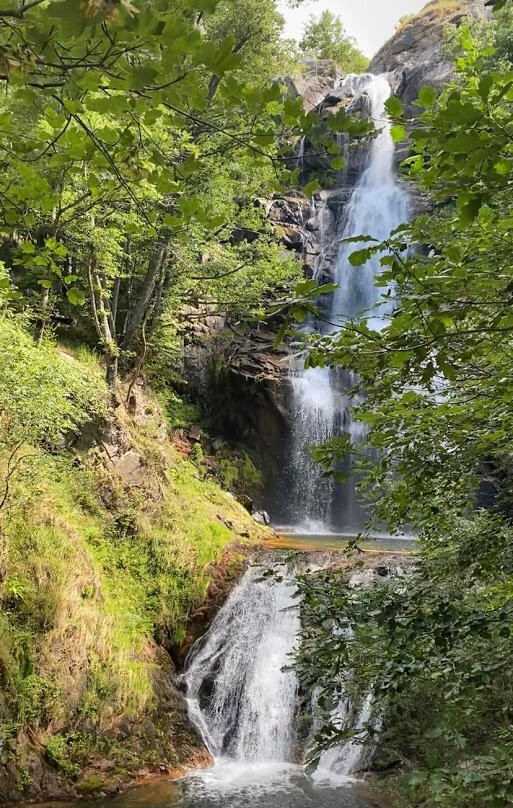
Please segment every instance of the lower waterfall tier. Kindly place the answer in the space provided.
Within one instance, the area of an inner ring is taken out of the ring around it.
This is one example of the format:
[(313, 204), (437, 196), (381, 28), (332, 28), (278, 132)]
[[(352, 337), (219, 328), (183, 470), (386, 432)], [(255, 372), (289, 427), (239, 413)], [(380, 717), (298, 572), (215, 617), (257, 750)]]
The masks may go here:
[[(208, 633), (194, 647), (188, 660), (185, 676), (190, 715), (216, 761), (213, 777), (219, 777), (221, 772), (257, 774), (261, 771), (275, 771), (304, 762), (315, 733), (316, 694), (302, 692), (292, 666), (294, 653), (301, 636), (300, 608), (295, 596), (294, 571), (281, 565), (271, 570), (260, 567), (250, 567), (228, 601), (216, 617)], [(367, 751), (355, 742), (349, 741), (343, 745), (322, 754), (315, 777), (318, 782), (348, 782), (369, 763)], [(347, 730), (357, 729), (371, 720), (372, 700), (369, 696), (362, 705), (354, 705), (344, 698), (332, 716), (339, 728)]]

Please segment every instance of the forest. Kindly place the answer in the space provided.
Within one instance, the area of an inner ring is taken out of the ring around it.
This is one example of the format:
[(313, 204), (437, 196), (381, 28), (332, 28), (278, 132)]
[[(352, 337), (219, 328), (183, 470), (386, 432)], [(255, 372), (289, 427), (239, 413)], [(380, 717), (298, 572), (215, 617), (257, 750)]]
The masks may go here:
[[(342, 15), (296, 0), (0, 0), (0, 670), (0, 805), (81, 799), (170, 808), (306, 808), (500, 808), (513, 804), (513, 270), (513, 5), (510, 0), (435, 0), (398, 21), (394, 35), (375, 55), (363, 52)], [(289, 38), (285, 22), (306, 13), (301, 39)]]

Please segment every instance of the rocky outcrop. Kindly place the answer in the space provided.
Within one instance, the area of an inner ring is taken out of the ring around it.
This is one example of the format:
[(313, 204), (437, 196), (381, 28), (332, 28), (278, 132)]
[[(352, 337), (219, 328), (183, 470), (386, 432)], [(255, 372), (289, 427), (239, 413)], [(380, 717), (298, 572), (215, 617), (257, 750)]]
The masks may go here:
[(412, 103), (417, 99), (420, 88), (428, 85), (439, 92), (453, 76), (453, 66), (443, 53), (446, 25), (459, 26), (466, 17), (485, 18), (491, 13), (486, 9), (485, 0), (435, 0), (426, 5), (419, 13), (404, 19), (399, 25), (396, 32), (374, 57), (369, 68), (372, 73), (389, 73), (394, 91), (402, 101), (408, 115), (412, 117), (419, 112)]
[(286, 87), (290, 98), (301, 98), (306, 112), (312, 111), (322, 104), (341, 74), (337, 67), (336, 63), (330, 60), (313, 60), (305, 60), (302, 64), (302, 71), (299, 75), (279, 77), (278, 81)]
[(287, 426), (288, 416), (283, 379), (287, 366), (288, 347), (283, 344), (277, 349), (272, 348), (277, 333), (271, 327), (211, 329), (199, 319), (191, 319), (188, 324), (185, 349), (185, 363), (184, 374), (187, 378), (189, 395), (201, 404), (219, 434), (245, 444), (252, 449), (252, 455), (260, 468), (270, 469), (279, 461), (279, 450)]

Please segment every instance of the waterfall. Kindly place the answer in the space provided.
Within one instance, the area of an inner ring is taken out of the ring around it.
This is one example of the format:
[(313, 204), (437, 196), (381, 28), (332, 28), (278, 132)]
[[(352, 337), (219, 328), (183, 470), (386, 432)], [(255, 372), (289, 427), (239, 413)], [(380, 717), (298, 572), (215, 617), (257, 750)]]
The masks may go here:
[(240, 761), (293, 761), (294, 717), (296, 709), (297, 680), (293, 671), (287, 669), (300, 629), (298, 609), (293, 597), (294, 587), (287, 580), (280, 581), (273, 577), (265, 579), (261, 568), (250, 568), (214, 621), (207, 636), (195, 646), (187, 663), (186, 680), (190, 714), (213, 755), (217, 758), (225, 756)]
[[(324, 478), (318, 466), (311, 460), (308, 447), (345, 432), (349, 433), (353, 442), (358, 443), (363, 437), (362, 426), (352, 420), (350, 409), (356, 402), (348, 396), (352, 381), (347, 374), (329, 368), (292, 371), (290, 409), (292, 414), (290, 460), (285, 492), (281, 492), (280, 519), (299, 532), (358, 532), (363, 528), (366, 514), (357, 500), (354, 477), (345, 484), (335, 484)], [(345, 78), (339, 85), (355, 97), (348, 108), (360, 111), (373, 121), (378, 132), (367, 151), (364, 166), (338, 221), (338, 239), (367, 235), (383, 241), (407, 217), (407, 197), (397, 183), (394, 167), (394, 144), (385, 105), (392, 91), (386, 77), (364, 74)], [(376, 287), (376, 277), (381, 273), (380, 254), (374, 256), (364, 267), (355, 268), (350, 265), (348, 255), (363, 245), (341, 243), (332, 272), (338, 288), (333, 294), (321, 320), (313, 325), (315, 329), (326, 334), (333, 334), (340, 330), (348, 319), (366, 318), (371, 327), (379, 328), (393, 310), (393, 289), (384, 290)], [(319, 265), (315, 273), (322, 277), (327, 274)], [(361, 148), (356, 154), (357, 169), (361, 154)], [(325, 255), (325, 245), (321, 245), (321, 256)]]
[[(233, 766), (240, 766), (248, 775), (264, 769), (267, 778), (272, 766), (285, 767), (302, 762), (308, 749), (301, 749), (298, 730), (299, 708), (299, 684), (292, 666), (294, 652), (300, 640), (301, 625), (299, 605), (295, 597), (294, 570), (277, 567), (268, 575), (263, 567), (250, 567), (214, 620), (208, 632), (193, 648), (186, 663), (185, 679), (190, 717), (213, 755), (218, 769), (228, 769), (233, 777)], [(319, 764), (319, 782), (329, 773), (342, 782), (366, 765), (369, 757), (359, 744), (350, 742), (324, 753)], [(370, 720), (372, 706), (370, 695), (360, 707), (351, 705), (349, 699), (343, 699), (332, 718), (340, 729), (360, 729)]]
[[(356, 773), (366, 768), (372, 756), (372, 749), (364, 746), (355, 738), (340, 746), (335, 746), (321, 754), (315, 774), (315, 779), (320, 781), (343, 777)], [(368, 693), (359, 709), (356, 720), (352, 727), (352, 731), (364, 730), (367, 724), (371, 723), (373, 718), (373, 695)], [(334, 725), (343, 730), (350, 726), (351, 705), (348, 699), (344, 699), (335, 712), (333, 719)]]

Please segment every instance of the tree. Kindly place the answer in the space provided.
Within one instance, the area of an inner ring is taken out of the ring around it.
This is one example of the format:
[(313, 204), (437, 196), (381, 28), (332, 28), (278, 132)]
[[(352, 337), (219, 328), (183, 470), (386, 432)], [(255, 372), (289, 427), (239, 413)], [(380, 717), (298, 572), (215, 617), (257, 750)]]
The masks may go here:
[(302, 40), (300, 42), (300, 48), (308, 56), (312, 56), (319, 59), (327, 59), (335, 61), (340, 70), (346, 73), (356, 73), (363, 72), (368, 65), (368, 60), (359, 49), (354, 39), (346, 34), (341, 18), (326, 9), (318, 18), (311, 16), (305, 27)]
[[(195, 234), (197, 256), (201, 256), (208, 232), (226, 237), (249, 202), (241, 191), (241, 172), (250, 177), (249, 159), (262, 170), (251, 188), (260, 195), (271, 192), (288, 177), (287, 149), (300, 134), (304, 116), (299, 104), (286, 101), (281, 89), (271, 81), (282, 55), (272, 56), (278, 42), (281, 20), (272, 2), (254, 3), (241, 16), (239, 2), (158, 0), (140, 9), (128, 3), (79, 4), (78, 0), (23, 5), (0, 13), (5, 91), (1, 108), (0, 159), (3, 167), (0, 188), (0, 217), (7, 262), (16, 266), (16, 281), (32, 311), (39, 343), (48, 325), (60, 317), (81, 318), (71, 308), (83, 306), (105, 357), (109, 384), (114, 394), (120, 357), (125, 367), (143, 348), (150, 330), (157, 324), (183, 242)], [(225, 160), (232, 177), (224, 187), (228, 204), (216, 215), (204, 191), (204, 180), (214, 169), (224, 174)]]
[[(383, 768), (406, 762), (397, 784), (407, 804), (465, 808), (508, 804), (513, 783), (511, 712), (513, 678), (508, 661), (512, 653), (513, 521), (512, 460), (513, 342), (512, 297), (513, 203), (512, 186), (513, 98), (511, 68), (472, 36), (472, 27), (464, 25), (458, 35), (457, 76), (440, 95), (426, 86), (417, 100), (418, 117), (411, 132), (412, 152), (403, 167), (432, 201), (431, 211), (398, 228), (385, 242), (378, 243), (370, 232), (354, 240), (366, 243), (348, 259), (355, 268), (379, 253), (383, 270), (378, 285), (396, 290), (396, 309), (380, 332), (363, 321), (348, 322), (336, 337), (314, 337), (310, 344), (309, 365), (341, 366), (352, 371), (363, 402), (354, 415), (368, 425), (367, 446), (353, 446), (347, 435), (315, 451), (328, 474), (350, 453), (365, 476), (360, 491), (375, 503), (375, 528), (383, 519), (393, 531), (413, 526), (419, 535), (419, 558), (412, 573), (379, 587), (355, 591), (342, 576), (322, 576), (300, 582), (308, 634), (298, 654), (298, 670), (308, 688), (320, 687), (327, 707), (340, 700), (341, 689), (357, 698), (372, 690), (381, 728), (380, 742)], [(399, 100), (394, 98), (387, 105), (397, 139), (407, 134)], [(325, 732), (318, 738), (320, 745), (340, 742), (340, 729), (332, 725), (327, 714)], [(297, 300), (294, 308), (300, 317), (304, 302)], [(365, 740), (375, 740), (369, 725)]]

